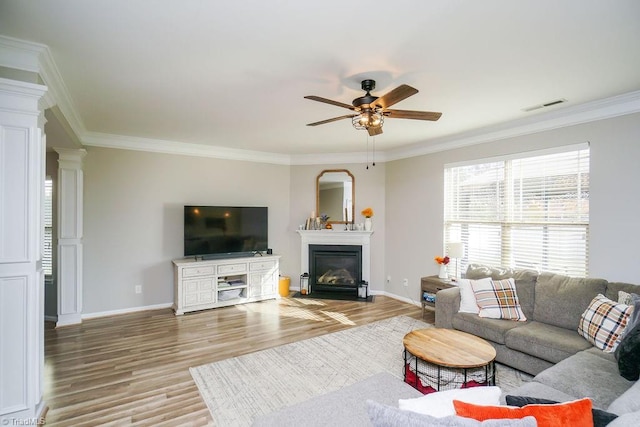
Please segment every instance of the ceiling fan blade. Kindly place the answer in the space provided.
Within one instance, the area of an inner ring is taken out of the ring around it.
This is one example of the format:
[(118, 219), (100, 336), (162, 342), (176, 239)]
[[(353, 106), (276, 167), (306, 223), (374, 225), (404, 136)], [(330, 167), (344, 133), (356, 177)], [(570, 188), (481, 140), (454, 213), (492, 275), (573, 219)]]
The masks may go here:
[(355, 108), (351, 105), (336, 101), (316, 96), (306, 96), (303, 98), (333, 105), (353, 110), (355, 110)]
[(391, 118), (398, 118), (409, 119), (422, 120), (437, 121), (441, 117), (442, 113), (440, 112), (426, 112), (420, 111), (400, 110), (390, 109), (383, 112), (384, 116)]
[(307, 124), (307, 126), (315, 126), (333, 122), (336, 121), (348, 118), (352, 118), (356, 116), (357, 116), (357, 114), (353, 114), (351, 115), (346, 115), (329, 119), (328, 119), (321, 121)]
[(376, 99), (371, 105), (385, 109), (419, 92), (418, 90), (410, 86), (404, 84)]
[(370, 136), (375, 136), (383, 133), (382, 126), (371, 126), (367, 128), (367, 130)]

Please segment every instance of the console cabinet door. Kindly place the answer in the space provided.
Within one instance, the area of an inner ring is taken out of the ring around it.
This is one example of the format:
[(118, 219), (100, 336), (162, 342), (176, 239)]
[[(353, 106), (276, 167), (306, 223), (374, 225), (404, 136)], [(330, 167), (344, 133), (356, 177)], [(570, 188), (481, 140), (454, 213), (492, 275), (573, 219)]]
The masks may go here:
[(183, 282), (183, 291), (184, 305), (185, 307), (190, 306), (213, 303), (215, 302), (215, 292), (213, 284), (213, 278), (211, 277), (185, 280)]
[(268, 272), (263, 272), (261, 273), (252, 273), (250, 276), (250, 297), (256, 297), (261, 296), (270, 295), (275, 293), (275, 282), (274, 273)]

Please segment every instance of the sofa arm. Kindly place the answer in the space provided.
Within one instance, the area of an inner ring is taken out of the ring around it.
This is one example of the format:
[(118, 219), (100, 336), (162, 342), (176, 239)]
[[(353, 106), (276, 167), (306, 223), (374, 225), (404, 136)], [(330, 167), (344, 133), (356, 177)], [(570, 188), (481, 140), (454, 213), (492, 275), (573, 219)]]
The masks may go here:
[(457, 286), (452, 288), (444, 289), (437, 292), (435, 304), (435, 323), (436, 327), (441, 328), (453, 329), (452, 323), (454, 314), (455, 314), (459, 311), (460, 303), (460, 290)]

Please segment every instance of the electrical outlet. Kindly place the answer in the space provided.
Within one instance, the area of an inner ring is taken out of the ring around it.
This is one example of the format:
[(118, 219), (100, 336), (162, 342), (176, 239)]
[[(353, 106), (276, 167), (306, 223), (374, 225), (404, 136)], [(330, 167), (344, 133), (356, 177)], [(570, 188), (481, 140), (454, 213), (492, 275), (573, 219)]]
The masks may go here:
[(408, 280), (409, 279), (405, 278), (403, 280), (403, 286), (408, 287)]
[(135, 288), (135, 293), (138, 294), (142, 294), (142, 286), (140, 285), (136, 285)]
[(391, 276), (389, 275), (386, 280), (387, 284), (390, 284), (391, 282)]

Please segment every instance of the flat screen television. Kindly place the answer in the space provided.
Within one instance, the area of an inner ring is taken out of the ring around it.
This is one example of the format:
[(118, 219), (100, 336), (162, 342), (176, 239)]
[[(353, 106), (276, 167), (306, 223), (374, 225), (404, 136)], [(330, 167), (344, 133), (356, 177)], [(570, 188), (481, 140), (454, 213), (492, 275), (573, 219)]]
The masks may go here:
[(268, 247), (268, 207), (198, 206), (184, 206), (184, 256), (200, 256), (207, 258), (241, 256), (266, 251)]

